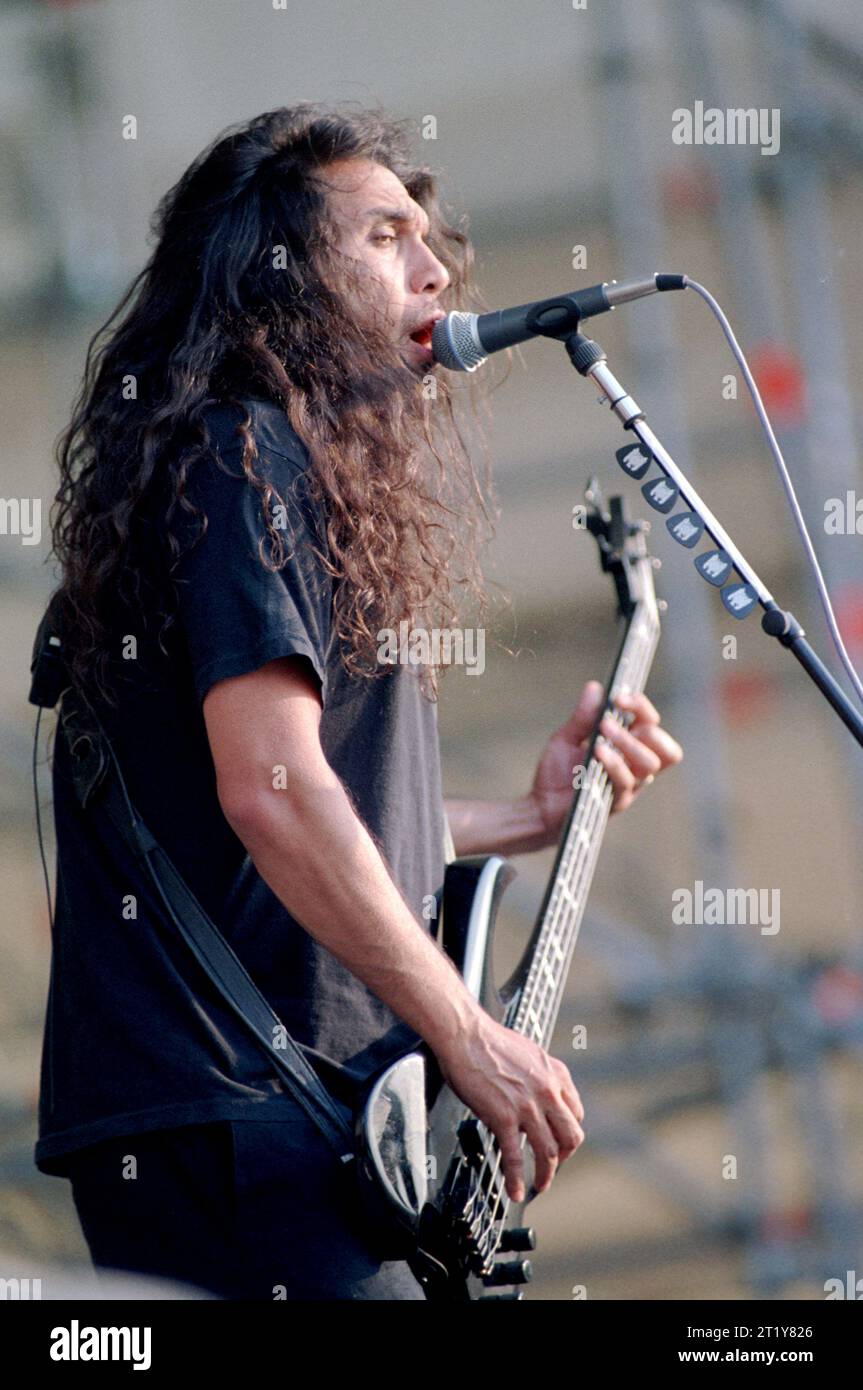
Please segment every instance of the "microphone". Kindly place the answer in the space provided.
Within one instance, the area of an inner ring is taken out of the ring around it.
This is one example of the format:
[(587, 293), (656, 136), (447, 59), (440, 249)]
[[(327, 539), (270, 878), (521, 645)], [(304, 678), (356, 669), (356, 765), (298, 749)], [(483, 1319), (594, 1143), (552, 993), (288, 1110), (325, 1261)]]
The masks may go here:
[(581, 320), (612, 309), (616, 306), (661, 291), (686, 288), (687, 281), (684, 275), (657, 273), (645, 279), (603, 283), (586, 289), (500, 311), (481, 314), (454, 311), (435, 324), (432, 335), (432, 350), (435, 360), (441, 365), (452, 370), (472, 372), (486, 360), (489, 354), (536, 336), (545, 336), (563, 341), (577, 329)]

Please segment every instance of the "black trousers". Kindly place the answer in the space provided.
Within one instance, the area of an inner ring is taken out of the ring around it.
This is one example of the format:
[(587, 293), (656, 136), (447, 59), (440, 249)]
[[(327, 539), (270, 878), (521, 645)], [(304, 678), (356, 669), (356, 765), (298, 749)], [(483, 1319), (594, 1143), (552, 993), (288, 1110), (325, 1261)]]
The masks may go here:
[(294, 1101), (285, 1101), (291, 1112), (286, 1120), (230, 1120), (113, 1138), (79, 1151), (69, 1163), (74, 1204), (95, 1266), (176, 1279), (231, 1300), (425, 1300), (425, 1293), (404, 1261), (379, 1261), (363, 1225), (357, 1199), (336, 1154), (304, 1111)]

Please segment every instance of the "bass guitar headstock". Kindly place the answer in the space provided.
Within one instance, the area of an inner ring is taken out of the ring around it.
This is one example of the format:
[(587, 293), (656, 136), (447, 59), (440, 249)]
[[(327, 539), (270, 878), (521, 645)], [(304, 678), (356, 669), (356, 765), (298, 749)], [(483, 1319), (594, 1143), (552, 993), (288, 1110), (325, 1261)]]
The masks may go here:
[(611, 576), (615, 585), (620, 616), (629, 618), (639, 605), (658, 633), (660, 604), (656, 597), (653, 575), (661, 562), (649, 554), (646, 539), (650, 531), (650, 522), (640, 519), (632, 520), (627, 516), (626, 499), (620, 495), (611, 496), (606, 502), (597, 478), (591, 478), (585, 491), (587, 507), (586, 526), (597, 542), (602, 570)]

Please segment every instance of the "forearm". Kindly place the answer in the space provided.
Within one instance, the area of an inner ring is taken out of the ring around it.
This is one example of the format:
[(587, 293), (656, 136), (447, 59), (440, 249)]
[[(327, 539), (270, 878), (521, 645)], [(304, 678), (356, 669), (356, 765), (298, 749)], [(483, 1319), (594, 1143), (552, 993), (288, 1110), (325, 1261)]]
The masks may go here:
[(484, 801), (461, 799), (446, 799), (445, 808), (457, 856), (497, 853), (504, 856), (532, 851), (547, 846), (548, 837), (537, 807), (529, 796), (513, 800)]
[(479, 1008), (448, 958), (415, 919), (396, 886), (372, 838), (354, 810), (337, 776), (328, 768), (316, 776), (314, 785), (290, 796), (285, 792), (270, 795), (264, 808), (239, 823), (232, 821), (258, 872), (293, 917), (441, 1055), (459, 1038)]

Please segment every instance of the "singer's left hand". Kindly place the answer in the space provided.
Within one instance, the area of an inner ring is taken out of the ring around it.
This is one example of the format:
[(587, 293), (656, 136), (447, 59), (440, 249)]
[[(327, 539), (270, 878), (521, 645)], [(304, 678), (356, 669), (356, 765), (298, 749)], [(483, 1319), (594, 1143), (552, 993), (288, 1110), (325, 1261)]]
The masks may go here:
[[(609, 741), (597, 743), (595, 755), (605, 768), (613, 790), (612, 813), (621, 812), (629, 807), (644, 787), (663, 771), (683, 760), (683, 749), (661, 726), (659, 713), (644, 693), (621, 696), (615, 702), (617, 710), (634, 716), (628, 728), (622, 727), (607, 713), (602, 720), (599, 732)], [(549, 739), (537, 765), (529, 797), (536, 807), (546, 833), (548, 846), (556, 843), (573, 799), (573, 775), (576, 767), (583, 765), (588, 743), (604, 698), (603, 687), (598, 681), (590, 681), (585, 686), (578, 704), (569, 718)]]

